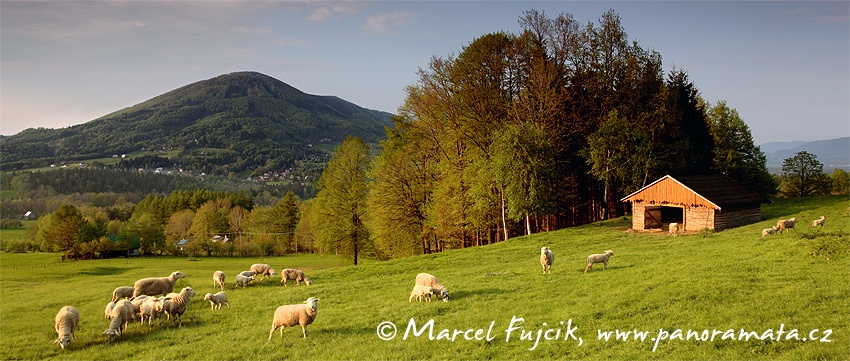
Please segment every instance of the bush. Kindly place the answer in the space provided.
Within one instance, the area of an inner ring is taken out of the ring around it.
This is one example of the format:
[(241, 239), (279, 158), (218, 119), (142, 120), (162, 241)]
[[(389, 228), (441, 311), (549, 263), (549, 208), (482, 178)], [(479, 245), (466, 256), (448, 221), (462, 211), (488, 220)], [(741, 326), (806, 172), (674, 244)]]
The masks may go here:
[(0, 229), (18, 229), (23, 228), (23, 224), (20, 220), (14, 219), (4, 219), (0, 220)]
[(2, 250), (8, 253), (26, 253), (32, 251), (39, 251), (39, 245), (31, 241), (25, 240), (2, 240), (0, 243), (0, 247), (2, 247)]

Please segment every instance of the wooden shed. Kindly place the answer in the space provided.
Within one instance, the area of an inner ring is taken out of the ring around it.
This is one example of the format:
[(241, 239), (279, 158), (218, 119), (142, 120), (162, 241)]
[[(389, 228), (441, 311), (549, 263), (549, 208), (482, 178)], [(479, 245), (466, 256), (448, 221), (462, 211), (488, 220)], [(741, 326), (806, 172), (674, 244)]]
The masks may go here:
[(637, 230), (667, 230), (670, 223), (679, 223), (679, 229), (686, 231), (698, 231), (708, 229), (719, 231), (748, 224), (759, 222), (761, 218), (760, 207), (762, 203), (770, 203), (768, 199), (746, 188), (728, 177), (718, 174), (714, 175), (684, 176), (674, 178), (668, 174), (643, 188), (625, 197), (622, 201), (632, 203), (632, 229)]

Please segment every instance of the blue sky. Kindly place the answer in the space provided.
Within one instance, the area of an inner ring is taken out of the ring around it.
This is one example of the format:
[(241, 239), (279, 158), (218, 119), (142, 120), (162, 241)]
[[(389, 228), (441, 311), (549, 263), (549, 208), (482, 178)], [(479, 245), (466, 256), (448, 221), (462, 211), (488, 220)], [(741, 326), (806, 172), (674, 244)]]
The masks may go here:
[(661, 53), (667, 72), (675, 66), (684, 69), (708, 102), (726, 100), (751, 128), (756, 144), (777, 141), (832, 139), (850, 135), (850, 1), (829, 2), (683, 2), (453, 1), (391, 1), (369, 2), (341, 1), (182, 1), (164, 2), (136, 1), (1, 1), (0, 6), (0, 134), (11, 135), (32, 127), (58, 128), (84, 123), (190, 83), (237, 71), (259, 71), (313, 95), (334, 95), (367, 108), (395, 112), (405, 97), (404, 88), (417, 82), (417, 69), (426, 67), (431, 58), (456, 54), (477, 37), (496, 31), (519, 32), (517, 20), (523, 11), (534, 8), (553, 16), (570, 12), (581, 24), (596, 20), (609, 8), (619, 13), (630, 40)]

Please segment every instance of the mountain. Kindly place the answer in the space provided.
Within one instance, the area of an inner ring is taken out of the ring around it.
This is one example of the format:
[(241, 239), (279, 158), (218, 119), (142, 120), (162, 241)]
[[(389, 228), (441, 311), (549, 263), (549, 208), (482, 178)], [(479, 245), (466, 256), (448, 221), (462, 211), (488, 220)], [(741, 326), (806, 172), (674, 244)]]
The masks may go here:
[(332, 145), (340, 142), (350, 134), (359, 137), (368, 143), (377, 141), (385, 136), (384, 126), (391, 124), (392, 114), (366, 109), (336, 97), (310, 95), (269, 76), (255, 72), (236, 72), (193, 83), (158, 96), (134, 106), (123, 109), (83, 124), (61, 129), (28, 129), (12, 136), (0, 138), (0, 162), (5, 170), (41, 167), (58, 162), (98, 158), (141, 151), (158, 152), (156, 157), (165, 158), (175, 166), (211, 173), (229, 174), (264, 168), (272, 170), (288, 167), (298, 160), (326, 160)]
[(764, 145), (772, 144), (774, 148), (768, 147), (768, 149), (775, 149), (771, 152), (766, 151), (763, 145), (761, 149), (765, 152), (767, 160), (767, 167), (774, 173), (780, 173), (782, 165), (785, 159), (793, 157), (799, 152), (806, 151), (812, 154), (816, 155), (818, 161), (824, 165), (824, 171), (830, 171), (835, 168), (840, 168), (846, 170), (850, 170), (850, 137), (835, 138), (837, 139), (803, 142), (782, 142), (794, 147), (776, 150), (776, 143), (768, 143)]

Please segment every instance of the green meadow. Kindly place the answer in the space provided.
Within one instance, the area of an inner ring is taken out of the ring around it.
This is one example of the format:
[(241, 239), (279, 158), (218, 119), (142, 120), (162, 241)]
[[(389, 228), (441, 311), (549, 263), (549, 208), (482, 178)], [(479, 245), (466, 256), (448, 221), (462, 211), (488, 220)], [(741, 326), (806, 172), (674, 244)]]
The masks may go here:
[[(329, 255), (301, 255), (267, 258), (147, 258), (61, 262), (58, 253), (0, 254), (0, 354), (2, 359), (135, 360), (297, 360), (542, 359), (588, 359), (737, 360), (741, 359), (830, 360), (850, 358), (850, 262), (850, 200), (845, 196), (777, 201), (763, 207), (763, 222), (716, 233), (704, 232), (676, 236), (628, 231), (629, 217), (514, 239), (492, 245), (387, 261), (368, 261), (358, 266), (347, 266), (348, 260)], [(184, 327), (130, 324), (119, 341), (109, 344), (101, 333), (109, 326), (103, 311), (114, 289), (144, 277), (162, 277), (179, 270), (188, 276), (174, 288), (193, 287), (197, 292), (183, 318)], [(299, 303), (312, 296), (320, 298), (317, 317), (303, 340), (299, 326), (276, 333), (268, 340), (274, 310), (280, 305)], [(245, 289), (234, 288), (235, 275), (255, 263), (268, 263), (277, 270), (300, 267), (314, 282), (313, 286), (279, 286), (278, 279), (257, 281)], [(450, 302), (407, 302), (417, 272), (434, 273), (450, 291)], [(79, 308), (82, 319), (70, 348), (64, 351), (54, 344), (53, 317), (66, 304)], [(227, 293), (231, 306), (213, 312), (202, 295), (214, 291), (211, 276), (216, 269), (227, 273)], [(790, 216), (799, 218), (796, 230), (762, 239), (761, 231)], [(586, 256), (609, 249), (615, 252), (604, 272), (600, 263), (584, 274)], [(549, 246), (557, 256), (551, 274), (543, 275), (537, 258), (541, 246)], [(822, 215), (827, 216), (824, 228), (811, 228), (811, 221)]]

